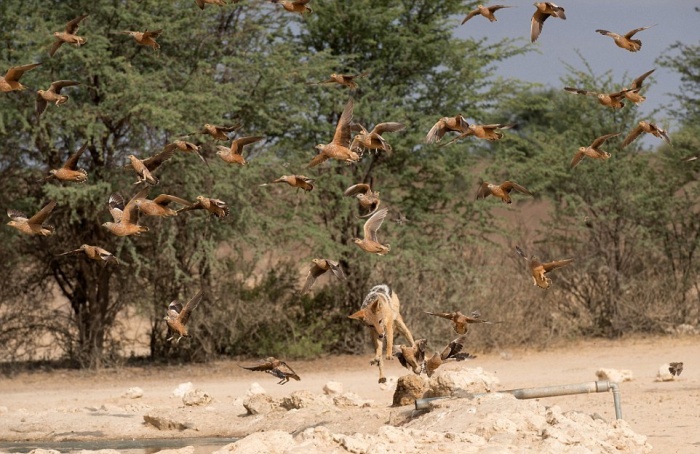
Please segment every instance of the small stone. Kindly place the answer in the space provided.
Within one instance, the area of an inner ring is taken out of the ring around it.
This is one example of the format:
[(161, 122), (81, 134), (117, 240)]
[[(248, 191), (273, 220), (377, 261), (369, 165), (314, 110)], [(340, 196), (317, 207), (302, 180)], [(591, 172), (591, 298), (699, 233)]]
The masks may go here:
[(427, 384), (420, 376), (413, 374), (399, 377), (393, 397), (393, 401), (392, 406), (401, 406), (414, 404), (416, 399), (421, 398), (428, 388)]
[(126, 392), (121, 396), (123, 397), (131, 399), (135, 399), (140, 398), (143, 396), (144, 392), (140, 387), (131, 387), (126, 390)]
[(207, 405), (212, 401), (212, 397), (204, 391), (200, 389), (195, 389), (187, 392), (183, 397), (183, 403), (187, 406), (196, 406)]
[(264, 388), (256, 382), (253, 382), (249, 388), (246, 393), (246, 396), (251, 396), (257, 394), (266, 394), (266, 392)]
[(633, 380), (633, 374), (631, 370), (619, 370), (607, 368), (599, 368), (596, 373), (597, 378), (600, 380), (605, 380), (613, 382), (620, 383)]
[(333, 381), (330, 381), (325, 384), (323, 388), (323, 392), (328, 395), (333, 395), (342, 394), (343, 392), (343, 385), (342, 383)]

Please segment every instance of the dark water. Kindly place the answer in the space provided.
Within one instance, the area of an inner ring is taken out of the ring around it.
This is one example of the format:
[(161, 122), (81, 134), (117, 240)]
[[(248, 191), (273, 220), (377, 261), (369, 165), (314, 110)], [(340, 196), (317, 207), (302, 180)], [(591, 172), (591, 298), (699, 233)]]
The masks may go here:
[(207, 454), (217, 450), (226, 445), (238, 440), (234, 438), (178, 438), (174, 439), (149, 439), (72, 441), (54, 442), (6, 442), (0, 441), (0, 451), (14, 453), (27, 453), (37, 448), (58, 450), (62, 453), (75, 452), (82, 450), (91, 450), (112, 449), (128, 454), (152, 454), (164, 449), (177, 449), (189, 446), (194, 446), (196, 454)]

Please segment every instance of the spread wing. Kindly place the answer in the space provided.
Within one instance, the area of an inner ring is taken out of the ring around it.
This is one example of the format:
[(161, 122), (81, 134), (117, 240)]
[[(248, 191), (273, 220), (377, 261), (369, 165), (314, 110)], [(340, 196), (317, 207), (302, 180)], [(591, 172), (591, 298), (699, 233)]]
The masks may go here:
[(466, 336), (460, 336), (460, 337), (450, 342), (441, 353), (440, 356), (442, 360), (446, 360), (453, 357), (457, 354), (462, 350), (466, 340)]
[(584, 150), (578, 150), (572, 159), (570, 166), (570, 168), (573, 168), (577, 166), (585, 156), (586, 155)]
[(273, 369), (274, 367), (273, 363), (269, 361), (252, 366), (241, 366), (242, 368), (253, 371), (269, 371)]
[(345, 279), (346, 277), (344, 273), (342, 268), (338, 262), (330, 261), (332, 260), (327, 260), (328, 265), (329, 264), (331, 272), (338, 278), (341, 279)]
[(125, 204), (123, 197), (118, 193), (114, 193), (110, 195), (108, 202), (109, 211), (113, 218), (114, 222), (120, 223), (123, 216), (123, 212)]
[(452, 320), (456, 314), (456, 312), (442, 313), (434, 313), (426, 311), (423, 311), (427, 314), (431, 315), (436, 316), (447, 319)]
[(507, 181), (500, 185), (503, 190), (507, 192), (510, 192), (511, 190), (515, 190), (521, 193), (528, 195), (532, 195), (532, 193), (524, 187), (514, 182), (510, 181)]
[(526, 260), (530, 260), (529, 259), (524, 252), (520, 247), (516, 245), (515, 248), (517, 253)]
[(57, 39), (56, 39), (52, 45), (52, 46), (49, 51), (49, 56), (52, 57), (58, 49), (62, 46), (63, 43), (64, 42)]
[(64, 163), (63, 168), (68, 169), (75, 170), (78, 161), (83, 153), (87, 148), (88, 144), (89, 143), (85, 142), (80, 149), (70, 156), (68, 160)]
[(377, 231), (381, 226), (384, 220), (388, 213), (388, 208), (384, 208), (378, 211), (365, 222), (364, 227), (364, 238), (377, 242)]
[(394, 346), (392, 355), (397, 358), (402, 367), (406, 368), (410, 367), (409, 366), (400, 346)]
[(18, 210), (11, 209), (7, 209), (7, 213), (10, 218), (15, 221), (26, 221), (27, 219), (26, 215), (22, 212)]
[(510, 129), (516, 126), (515, 124), (490, 124), (488, 125), (480, 125), (482, 128), (487, 129)]
[(531, 42), (535, 42), (537, 40), (541, 33), (544, 21), (549, 17), (549, 14), (543, 13), (538, 9), (533, 15), (531, 22)]
[(203, 293), (201, 289), (193, 298), (189, 300), (185, 306), (182, 309), (179, 314), (180, 322), (184, 325), (186, 324), (189, 318), (192, 311), (198, 306), (202, 299)]
[(607, 30), (599, 29), (594, 30), (604, 36), (609, 36), (614, 38), (619, 35), (616, 34)]
[(47, 101), (38, 93), (36, 94), (35, 103), (35, 112), (39, 117), (44, 112), (47, 106)]
[(329, 159), (328, 155), (322, 152), (321, 152), (311, 160), (309, 164), (308, 163), (307, 168), (310, 168), (315, 166)]
[(463, 24), (475, 16), (479, 14), (479, 9), (474, 9), (468, 13), (462, 21), (461, 24)]
[(125, 206), (122, 213), (120, 222), (125, 223), (123, 224), (135, 223), (137, 214), (137, 204), (134, 202), (139, 199), (145, 198), (150, 190), (151, 188), (145, 187), (133, 196)]
[(142, 161), (143, 163), (149, 171), (153, 171), (157, 168), (164, 162), (169, 159), (173, 156), (176, 150), (175, 148), (168, 149), (167, 147), (157, 154)]
[(262, 136), (251, 136), (249, 137), (244, 137), (238, 138), (233, 141), (230, 149), (233, 152), (240, 155), (242, 152), (243, 146), (254, 143), (259, 142), (265, 138)]
[(570, 92), (577, 94), (592, 96), (596, 96), (599, 94), (596, 92), (575, 88), (573, 87), (564, 87), (564, 90)]
[(184, 199), (174, 196), (166, 194), (161, 194), (152, 200), (159, 205), (166, 205), (171, 202), (179, 204), (188, 207), (192, 206), (192, 203)]
[(42, 64), (40, 63), (36, 63), (34, 64), (24, 65), (12, 67), (9, 69), (5, 75), (5, 80), (9, 82), (10, 81), (18, 81), (21, 76), (27, 71), (32, 70)]
[(157, 30), (150, 31), (146, 30), (143, 35), (145, 39), (146, 38), (156, 38), (164, 31), (161, 29)]
[(179, 315), (183, 308), (182, 304), (177, 300), (173, 300), (169, 305), (168, 308), (168, 312), (174, 312), (174, 313)]
[(621, 145), (622, 149), (623, 148), (627, 146), (633, 142), (637, 137), (642, 134), (643, 130), (642, 126), (638, 126), (630, 132), (624, 140)]
[(574, 259), (564, 259), (566, 260), (561, 260), (544, 263), (542, 265), (543, 269), (544, 267), (545, 272), (548, 272), (554, 269), (568, 265), (573, 262)]
[(636, 89), (640, 89), (642, 86), (644, 80), (651, 74), (656, 70), (654, 69), (645, 73), (637, 78), (633, 80), (632, 84), (630, 85), (630, 89), (634, 90)]
[(290, 376), (288, 377), (293, 378), (298, 381), (301, 379), (299, 377), (295, 372), (286, 362), (282, 361), (281, 361), (277, 369), (282, 372), (285, 376)]
[(617, 132), (619, 133), (612, 133), (601, 136), (595, 139), (592, 143), (590, 147), (594, 149), (598, 148), (600, 146), (607, 140), (610, 138), (620, 135), (621, 133)]
[(60, 94), (61, 89), (65, 87), (80, 85), (80, 82), (68, 80), (58, 80), (60, 81), (56, 81), (52, 82), (50, 86), (48, 91), (51, 91), (57, 94)]
[(351, 186), (345, 190), (344, 195), (347, 196), (353, 196), (361, 193), (365, 194), (371, 190), (370, 185), (362, 183), (360, 184), (356, 184)]
[(435, 123), (428, 133), (426, 137), (426, 143), (432, 143), (439, 142), (442, 138), (446, 131), (445, 126), (445, 120), (441, 119)]
[(65, 31), (66, 33), (71, 34), (75, 34), (79, 28), (79, 23), (89, 15), (85, 14), (77, 17), (66, 24)]
[(490, 187), (490, 184), (487, 182), (482, 182), (478, 190), (476, 197), (478, 199), (482, 199), (492, 194)]
[(371, 133), (381, 134), (385, 132), (394, 132), (402, 130), (405, 128), (405, 124), (398, 122), (386, 122), (375, 125)]
[(350, 138), (351, 132), (350, 125), (353, 115), (353, 110), (354, 102), (352, 98), (350, 98), (338, 122), (332, 142), (337, 145), (346, 146), (350, 143), (351, 137)]
[(631, 39), (635, 34), (639, 32), (650, 28), (654, 26), (647, 26), (645, 27), (637, 28), (630, 31), (626, 34), (624, 35), (626, 39)]
[(40, 225), (44, 223), (49, 216), (56, 205), (56, 201), (51, 201), (46, 205), (38, 212), (26, 221), (30, 224), (35, 224)]
[(219, 131), (221, 131), (227, 133), (232, 132), (240, 128), (241, 124), (240, 123), (232, 126), (213, 126)]
[(301, 292), (302, 294), (307, 292), (315, 282), (317, 278), (326, 272), (323, 269), (315, 263), (312, 263), (303, 288)]

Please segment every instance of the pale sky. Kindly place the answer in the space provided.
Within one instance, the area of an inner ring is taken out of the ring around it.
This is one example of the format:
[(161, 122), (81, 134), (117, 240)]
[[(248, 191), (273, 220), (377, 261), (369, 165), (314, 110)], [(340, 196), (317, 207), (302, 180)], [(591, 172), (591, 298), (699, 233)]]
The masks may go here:
[[(495, 0), (484, 5), (502, 4), (516, 7), (496, 11), (497, 22), (492, 23), (482, 16), (475, 17), (455, 30), (456, 36), (479, 39), (485, 37), (495, 40), (505, 37), (522, 39), (522, 45), (536, 47), (541, 53), (530, 53), (508, 59), (500, 64), (498, 74), (504, 77), (514, 77), (525, 81), (538, 82), (554, 87), (561, 87), (560, 77), (567, 74), (564, 62), (578, 68), (583, 66), (576, 50), (588, 61), (595, 74), (602, 75), (612, 68), (614, 78), (621, 86), (651, 69), (657, 69), (644, 84), (653, 79), (653, 84), (646, 91), (647, 101), (640, 106), (640, 114), (644, 115), (656, 108), (672, 103), (668, 93), (676, 91), (680, 82), (679, 74), (655, 64), (655, 60), (678, 40), (686, 44), (700, 45), (700, 13), (693, 10), (700, 5), (700, 1), (694, 0), (561, 0), (556, 3), (565, 9), (567, 20), (548, 18), (544, 24), (540, 37), (534, 44), (530, 44), (530, 21), (535, 8), (531, 0)], [(633, 37), (642, 41), (642, 49), (634, 54), (616, 46), (612, 38), (596, 33), (595, 29), (603, 29), (624, 35), (632, 29), (656, 24), (656, 26), (638, 33)], [(654, 121), (673, 131), (674, 126), (665, 110), (654, 117)]]

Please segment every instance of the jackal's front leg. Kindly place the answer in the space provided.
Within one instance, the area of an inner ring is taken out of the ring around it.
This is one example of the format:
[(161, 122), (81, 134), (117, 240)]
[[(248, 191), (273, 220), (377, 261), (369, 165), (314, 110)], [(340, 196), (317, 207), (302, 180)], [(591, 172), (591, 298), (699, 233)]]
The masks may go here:
[[(386, 348), (386, 354), (385, 358), (388, 360), (394, 360), (393, 353), (393, 340), (394, 336), (393, 329), (393, 323), (388, 323), (385, 330)], [(381, 355), (381, 350), (380, 353)]]

